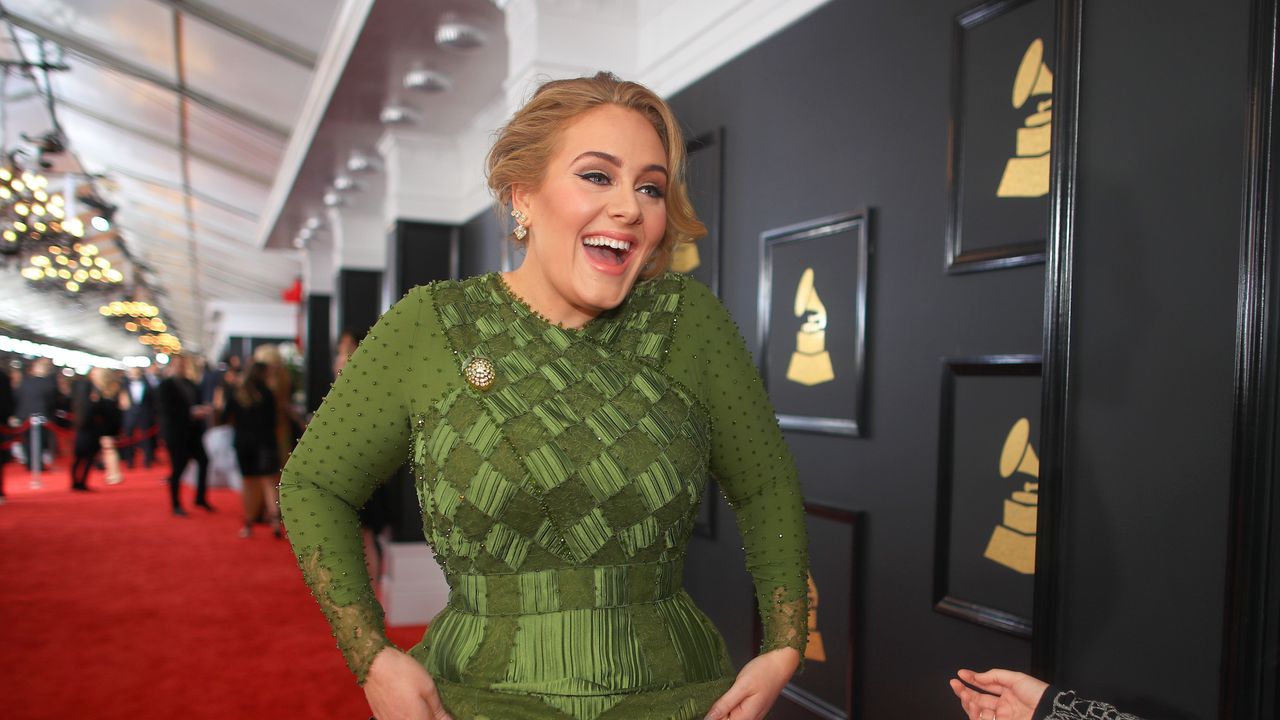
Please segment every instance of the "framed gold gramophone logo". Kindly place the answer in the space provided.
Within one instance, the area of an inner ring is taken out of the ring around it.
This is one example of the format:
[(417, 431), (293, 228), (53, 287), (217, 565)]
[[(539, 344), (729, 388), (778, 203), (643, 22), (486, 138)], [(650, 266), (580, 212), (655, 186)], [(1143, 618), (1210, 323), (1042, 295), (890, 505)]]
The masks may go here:
[(760, 369), (782, 428), (855, 437), (866, 434), (863, 414), (869, 246), (868, 210), (823, 218), (763, 233), (759, 305)]
[(1052, 170), (1051, 157), (1054, 120), (1054, 58), (1055, 2), (1051, 0), (990, 0), (959, 14), (954, 25), (948, 175), (948, 218), (945, 247), (945, 268), (953, 273), (1006, 268), (1045, 261)]
[[(808, 580), (809, 612), (807, 620), (808, 634), (804, 672), (792, 678), (769, 714), (769, 718), (794, 719), (849, 720), (855, 716), (855, 694), (858, 683), (857, 623), (860, 598), (859, 569), (863, 555), (861, 544), (861, 513), (813, 503), (805, 503), (806, 528), (811, 548), (823, 548), (823, 552), (811, 552), (811, 572)], [(763, 638), (758, 616), (754, 624), (754, 644), (758, 646)]]
[(1041, 365), (1039, 356), (1007, 355), (944, 360), (939, 439), (939, 469), (935, 533), (935, 607), (938, 611), (1020, 636), (1030, 636), (1040, 489), (1039, 466), (1039, 420)]

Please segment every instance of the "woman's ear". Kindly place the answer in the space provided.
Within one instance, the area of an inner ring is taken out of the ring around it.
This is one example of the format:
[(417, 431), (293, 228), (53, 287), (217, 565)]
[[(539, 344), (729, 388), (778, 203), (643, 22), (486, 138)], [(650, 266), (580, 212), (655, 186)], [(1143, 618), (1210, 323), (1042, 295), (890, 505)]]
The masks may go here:
[(521, 183), (517, 183), (512, 186), (511, 199), (513, 210), (518, 210), (526, 216), (530, 216), (530, 207), (533, 193), (531, 188), (527, 184)]

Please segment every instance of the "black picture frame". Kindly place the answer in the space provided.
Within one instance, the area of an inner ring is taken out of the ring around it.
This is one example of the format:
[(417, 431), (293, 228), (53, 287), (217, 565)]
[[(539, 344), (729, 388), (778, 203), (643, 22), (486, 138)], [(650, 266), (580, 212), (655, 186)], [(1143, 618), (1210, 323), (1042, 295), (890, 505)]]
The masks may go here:
[[(723, 211), (723, 185), (724, 129), (721, 127), (695, 136), (686, 142), (686, 176), (689, 198), (699, 218), (706, 226), (707, 234), (687, 248), (678, 248), (673, 258), (672, 271), (687, 274), (705, 284), (715, 295), (720, 296), (720, 274), (722, 245), (721, 234)], [(697, 258), (698, 264), (688, 269), (682, 265), (691, 257)]]
[[(865, 382), (871, 210), (865, 209), (807, 221), (762, 233), (758, 306), (759, 368), (782, 429), (855, 437), (866, 435)], [(810, 332), (802, 350), (800, 335), (821, 316), (825, 326), (820, 333)], [(809, 297), (821, 311), (800, 307), (807, 274)], [(827, 321), (834, 310), (835, 321)]]
[[(860, 611), (859, 598), (863, 523), (861, 513), (807, 501), (804, 506), (810, 543), (811, 576), (818, 594), (817, 613), (809, 618), (818, 624), (810, 633), (805, 672), (794, 677), (785, 687), (768, 716), (773, 720), (853, 720), (858, 717), (858, 665), (857, 646)], [(757, 613), (753, 636), (756, 647), (761, 645), (763, 632)], [(815, 636), (819, 636), (824, 660), (817, 659)], [(819, 546), (825, 552), (813, 552)]]
[(1042, 263), (1046, 260), (1051, 175), (1049, 151), (1059, 92), (1053, 92), (1056, 38), (1054, 0), (989, 0), (958, 14), (954, 20), (951, 74), (951, 110), (948, 137), (949, 151), (947, 177), (948, 212), (945, 239), (945, 270), (949, 273), (984, 271)]
[[(939, 441), (933, 601), (936, 611), (1023, 638), (1032, 637), (1035, 581), (1034, 562), (1038, 524), (1039, 467), (1038, 462), (1042, 363), (1039, 355), (992, 355), (943, 359)], [(1033, 470), (1036, 478), (1035, 487), (1026, 480)]]

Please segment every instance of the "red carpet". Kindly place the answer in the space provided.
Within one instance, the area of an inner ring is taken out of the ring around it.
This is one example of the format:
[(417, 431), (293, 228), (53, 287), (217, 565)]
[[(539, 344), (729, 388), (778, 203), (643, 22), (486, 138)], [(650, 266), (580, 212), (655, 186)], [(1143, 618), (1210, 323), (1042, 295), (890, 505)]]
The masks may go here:
[[(368, 718), (368, 709), (300, 575), (287, 544), (261, 526), (250, 540), (239, 539), (240, 498), (229, 489), (211, 492), (214, 515), (190, 507), (191, 488), (183, 488), (191, 518), (171, 517), (162, 468), (126, 471), (125, 483), (104, 487), (100, 471), (90, 475), (91, 494), (70, 493), (66, 459), (44, 476), (44, 489), (29, 489), (27, 472), (14, 462), (4, 466), (7, 503), (0, 507), (0, 716), (7, 719), (66, 718)], [(391, 638), (404, 648), (417, 642), (424, 628), (393, 629)]]

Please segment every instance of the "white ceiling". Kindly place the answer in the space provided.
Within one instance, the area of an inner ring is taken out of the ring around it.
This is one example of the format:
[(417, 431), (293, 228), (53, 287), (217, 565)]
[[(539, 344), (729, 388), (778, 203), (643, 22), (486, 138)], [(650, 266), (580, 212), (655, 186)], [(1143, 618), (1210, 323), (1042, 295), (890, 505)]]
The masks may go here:
[[(155, 300), (185, 345), (199, 349), (203, 342), (205, 306), (212, 300), (275, 301), (302, 271), (295, 251), (262, 251), (254, 239), (261, 212), (314, 74), (314, 67), (341, 0), (308, 0), (301, 2), (142, 0), (3, 0), (3, 8), (29, 60), (37, 55), (37, 34), (60, 46), (68, 71), (50, 73), (57, 117), (72, 152), (105, 199), (119, 207), (114, 221), (129, 254), (140, 262), (140, 275), (157, 293)], [(81, 307), (61, 295), (28, 291), (15, 272), (0, 272), (0, 321), (116, 356), (139, 353), (143, 347), (101, 318), (95, 308), (103, 298), (87, 298)], [(21, 145), (21, 134), (39, 135), (53, 128), (42, 96), (43, 75), (32, 78), (10, 72), (5, 88), (6, 147)]]
[[(71, 69), (50, 74), (57, 115), (72, 153), (58, 159), (58, 166), (83, 166), (103, 198), (118, 206), (114, 224), (140, 278), (157, 293), (151, 298), (188, 348), (216, 353), (229, 311), (281, 302), (281, 293), (303, 274), (332, 273), (332, 265), (293, 248), (295, 236), (308, 220), (366, 213), (378, 223), (391, 216), (452, 223), (484, 208), (483, 183), (477, 174), (491, 133), (540, 76), (606, 67), (669, 95), (829, 0), (252, 0), (0, 0), (0, 50), (5, 50), (10, 26), (30, 59), (40, 37)], [(141, 345), (97, 315), (98, 297), (79, 301), (29, 289), (17, 273), (0, 268), (0, 322), (116, 358), (138, 353)], [(41, 77), (9, 73), (3, 97), (7, 148), (51, 129)], [(321, 199), (354, 150), (375, 157), (379, 150), (394, 152), (386, 177), (363, 178), (340, 210), (326, 213)], [(484, 46), (468, 52), (439, 47), (435, 27), (447, 13), (476, 26), (486, 36)], [(404, 74), (413, 67), (440, 71), (452, 79), (451, 89), (438, 95), (403, 88)], [(387, 204), (425, 184), (463, 187), (412, 208)], [(391, 130), (379, 121), (379, 112), (389, 101), (410, 107), (414, 122)]]

